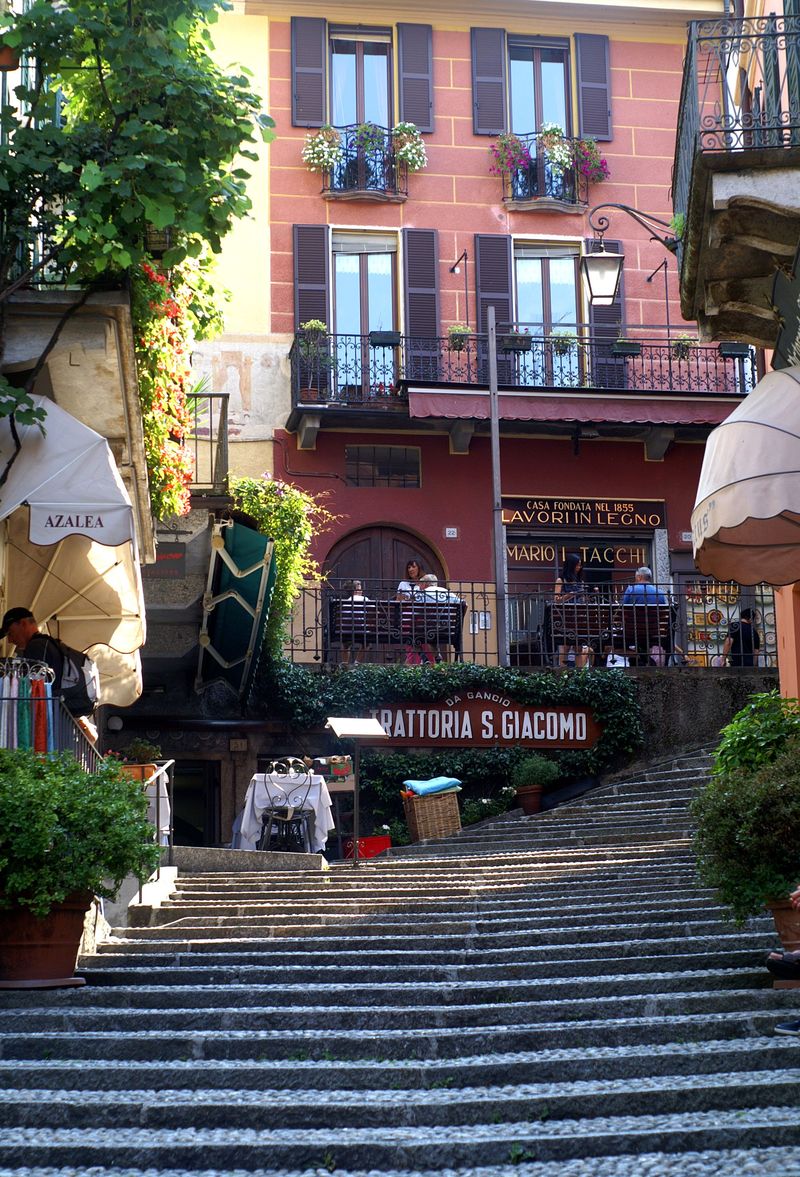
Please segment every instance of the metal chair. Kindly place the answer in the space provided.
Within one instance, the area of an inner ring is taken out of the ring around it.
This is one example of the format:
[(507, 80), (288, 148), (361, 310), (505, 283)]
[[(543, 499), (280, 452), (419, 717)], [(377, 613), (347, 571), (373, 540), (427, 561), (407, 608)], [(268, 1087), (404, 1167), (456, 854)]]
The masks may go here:
[(263, 777), (268, 804), (262, 812), (262, 827), (257, 850), (307, 853), (310, 848), (310, 820), (312, 812), (306, 805), (312, 782), (311, 772), (301, 760), (291, 757), (272, 763), (270, 772)]

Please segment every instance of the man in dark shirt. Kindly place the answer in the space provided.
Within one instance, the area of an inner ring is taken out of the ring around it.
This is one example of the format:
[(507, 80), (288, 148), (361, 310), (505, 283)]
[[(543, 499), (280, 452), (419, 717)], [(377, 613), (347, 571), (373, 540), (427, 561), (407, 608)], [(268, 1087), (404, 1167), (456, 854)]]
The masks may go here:
[(5, 612), (0, 630), (0, 638), (8, 637), (15, 647), (15, 652), (31, 661), (43, 662), (52, 668), (54, 673), (53, 692), (59, 694), (63, 671), (63, 658), (57, 643), (39, 630), (38, 625), (31, 611), (23, 607), (16, 607)]
[(755, 666), (755, 656), (760, 648), (760, 636), (754, 624), (753, 610), (749, 608), (741, 610), (739, 621), (731, 624), (723, 648), (723, 656), (729, 657), (731, 667)]

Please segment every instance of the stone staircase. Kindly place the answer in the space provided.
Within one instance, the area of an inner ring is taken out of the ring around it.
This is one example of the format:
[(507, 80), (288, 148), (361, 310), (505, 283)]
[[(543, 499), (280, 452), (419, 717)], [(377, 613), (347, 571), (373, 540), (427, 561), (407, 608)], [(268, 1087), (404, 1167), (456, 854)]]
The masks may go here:
[(398, 848), (391, 857), (334, 866), (331, 871), (181, 876), (168, 903), (147, 913), (147, 926), (122, 929), (81, 965), (91, 984), (81, 989), (0, 995), (0, 1177), (177, 1177), (182, 1174), (458, 1174), (474, 1177), (648, 1177), (763, 1173), (800, 1174), (800, 1042), (772, 1035), (773, 1024), (798, 1010), (797, 992), (770, 989), (762, 954), (776, 942), (771, 920), (755, 920), (742, 932), (723, 922), (711, 896), (694, 885), (685, 803), (707, 770), (707, 757), (695, 755), (595, 791), (569, 806), (535, 818), (496, 820), (435, 845)]

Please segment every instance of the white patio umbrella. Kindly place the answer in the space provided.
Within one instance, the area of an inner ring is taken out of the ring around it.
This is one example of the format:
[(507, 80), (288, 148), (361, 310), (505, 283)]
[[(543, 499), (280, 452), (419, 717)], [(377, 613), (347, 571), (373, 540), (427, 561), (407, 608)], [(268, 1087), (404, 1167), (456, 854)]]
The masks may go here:
[[(21, 448), (0, 491), (0, 519), (4, 524), (4, 607), (27, 606), (46, 631), (94, 658), (101, 672), (101, 703), (129, 706), (142, 692), (139, 650), (145, 639), (145, 615), (132, 506), (106, 439), (45, 398), (33, 398), (46, 409), (45, 435), (35, 426), (18, 426)], [(15, 451), (8, 418), (0, 419), (0, 474)]]
[(768, 583), (781, 586), (800, 580), (800, 368), (789, 368), (769, 373), (720, 426), (711, 433), (706, 448), (692, 519), (694, 556), (699, 570), (722, 580), (734, 580), (744, 584)]

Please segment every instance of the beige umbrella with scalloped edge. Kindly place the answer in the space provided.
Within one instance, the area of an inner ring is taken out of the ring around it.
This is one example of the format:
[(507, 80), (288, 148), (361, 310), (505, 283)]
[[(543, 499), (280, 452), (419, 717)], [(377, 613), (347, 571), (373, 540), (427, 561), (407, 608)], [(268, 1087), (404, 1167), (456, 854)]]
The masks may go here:
[(720, 580), (730, 580), (749, 585), (763, 582), (783, 586), (800, 580), (800, 368), (789, 368), (767, 374), (726, 420), (711, 433), (707, 443), (692, 519), (694, 559), (699, 570)]

